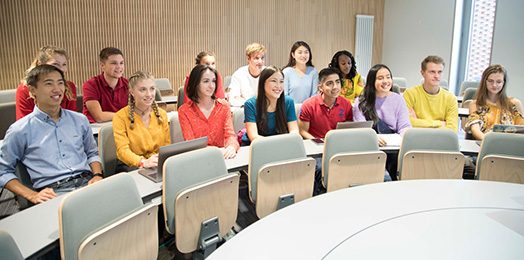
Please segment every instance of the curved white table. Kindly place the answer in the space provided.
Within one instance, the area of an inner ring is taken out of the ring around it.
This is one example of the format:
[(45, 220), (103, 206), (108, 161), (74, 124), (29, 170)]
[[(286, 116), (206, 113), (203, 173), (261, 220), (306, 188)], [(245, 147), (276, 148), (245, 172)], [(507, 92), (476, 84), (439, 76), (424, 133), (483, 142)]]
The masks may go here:
[(208, 260), (225, 259), (363, 259), (405, 258), (413, 259), (524, 259), (524, 185), (493, 182), (462, 180), (418, 180), (383, 183), (367, 185), (332, 192), (297, 203), (274, 213), (258, 221), (242, 231), (211, 254)]

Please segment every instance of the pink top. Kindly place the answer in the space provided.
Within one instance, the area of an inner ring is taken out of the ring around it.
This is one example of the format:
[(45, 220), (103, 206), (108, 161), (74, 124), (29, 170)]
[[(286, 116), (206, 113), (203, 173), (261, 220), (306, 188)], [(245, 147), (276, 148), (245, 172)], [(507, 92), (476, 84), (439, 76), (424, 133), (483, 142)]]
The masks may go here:
[(231, 116), (231, 112), (229, 104), (224, 99), (217, 99), (215, 102), (215, 106), (207, 119), (196, 104), (192, 101), (185, 102), (178, 110), (179, 118), (183, 136), (185, 140), (190, 140), (206, 136), (208, 136), (208, 146), (225, 147), (233, 146), (237, 151), (239, 148), (239, 144), (236, 136), (234, 132)]

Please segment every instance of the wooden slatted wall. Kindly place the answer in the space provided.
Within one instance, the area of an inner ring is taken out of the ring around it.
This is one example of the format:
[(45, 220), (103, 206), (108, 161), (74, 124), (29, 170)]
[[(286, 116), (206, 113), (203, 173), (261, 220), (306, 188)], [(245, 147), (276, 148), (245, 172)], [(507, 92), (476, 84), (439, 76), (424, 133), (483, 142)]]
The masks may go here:
[(292, 44), (299, 39), (309, 43), (312, 49), (314, 65), (319, 69), (326, 67), (335, 52), (344, 48), (354, 53), (356, 14), (375, 15), (373, 64), (381, 62), (384, 12), (384, 0), (214, 0), (194, 0), (190, 1), (172, 0), (14, 0), (2, 0), (0, 14), (0, 90), (16, 88), (41, 45), (56, 45), (68, 50), (70, 59), (67, 77), (79, 87), (91, 77), (101, 72), (98, 62), (98, 54), (101, 49), (108, 46), (118, 47), (124, 52), (126, 68), (125, 77), (140, 69), (150, 70), (157, 78), (168, 78), (174, 86), (180, 86), (193, 66), (196, 54), (202, 50), (213, 50), (217, 56), (217, 69), (224, 76), (230, 75), (239, 67), (247, 64), (244, 52), (246, 44), (257, 41), (267, 47), (266, 65), (284, 66), (287, 62)]

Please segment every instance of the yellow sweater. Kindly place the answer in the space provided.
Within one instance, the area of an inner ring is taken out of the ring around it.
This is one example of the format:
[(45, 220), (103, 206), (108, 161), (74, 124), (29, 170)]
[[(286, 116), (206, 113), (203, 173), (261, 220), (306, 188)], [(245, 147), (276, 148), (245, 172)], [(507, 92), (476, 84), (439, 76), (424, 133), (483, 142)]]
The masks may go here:
[[(451, 93), (441, 88), (436, 95), (430, 95), (424, 90), (422, 85), (407, 89), (403, 95), (405, 99), (408, 110), (413, 108), (416, 114), (417, 118), (409, 117), (413, 127), (438, 128), (444, 128), (456, 131), (458, 130), (458, 109), (456, 97)], [(440, 121), (446, 121), (446, 126), (442, 127)]]
[(138, 167), (142, 158), (148, 158), (153, 155), (158, 153), (160, 147), (171, 144), (170, 137), (170, 131), (166, 112), (159, 108), (159, 114), (163, 121), (162, 124), (159, 124), (156, 116), (152, 110), (150, 115), (151, 117), (148, 127), (146, 128), (140, 116), (136, 112), (134, 115), (134, 130), (130, 129), (131, 120), (129, 118), (129, 106), (126, 106), (115, 114), (113, 121), (113, 127), (114, 135), (117, 151), (117, 158), (129, 166)]

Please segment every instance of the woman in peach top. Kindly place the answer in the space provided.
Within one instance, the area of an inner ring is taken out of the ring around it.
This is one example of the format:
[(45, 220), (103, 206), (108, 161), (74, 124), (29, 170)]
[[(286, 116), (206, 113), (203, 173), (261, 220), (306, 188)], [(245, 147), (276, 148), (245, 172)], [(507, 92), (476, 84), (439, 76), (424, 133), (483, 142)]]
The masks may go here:
[(182, 132), (185, 140), (189, 140), (207, 136), (208, 138), (208, 145), (220, 147), (225, 159), (232, 158), (236, 155), (239, 145), (232, 123), (230, 107), (226, 100), (216, 98), (217, 89), (216, 84), (217, 74), (216, 70), (209, 66), (205, 65), (197, 65), (191, 72), (189, 78), (187, 88), (187, 94), (189, 101), (184, 103), (178, 110)]

